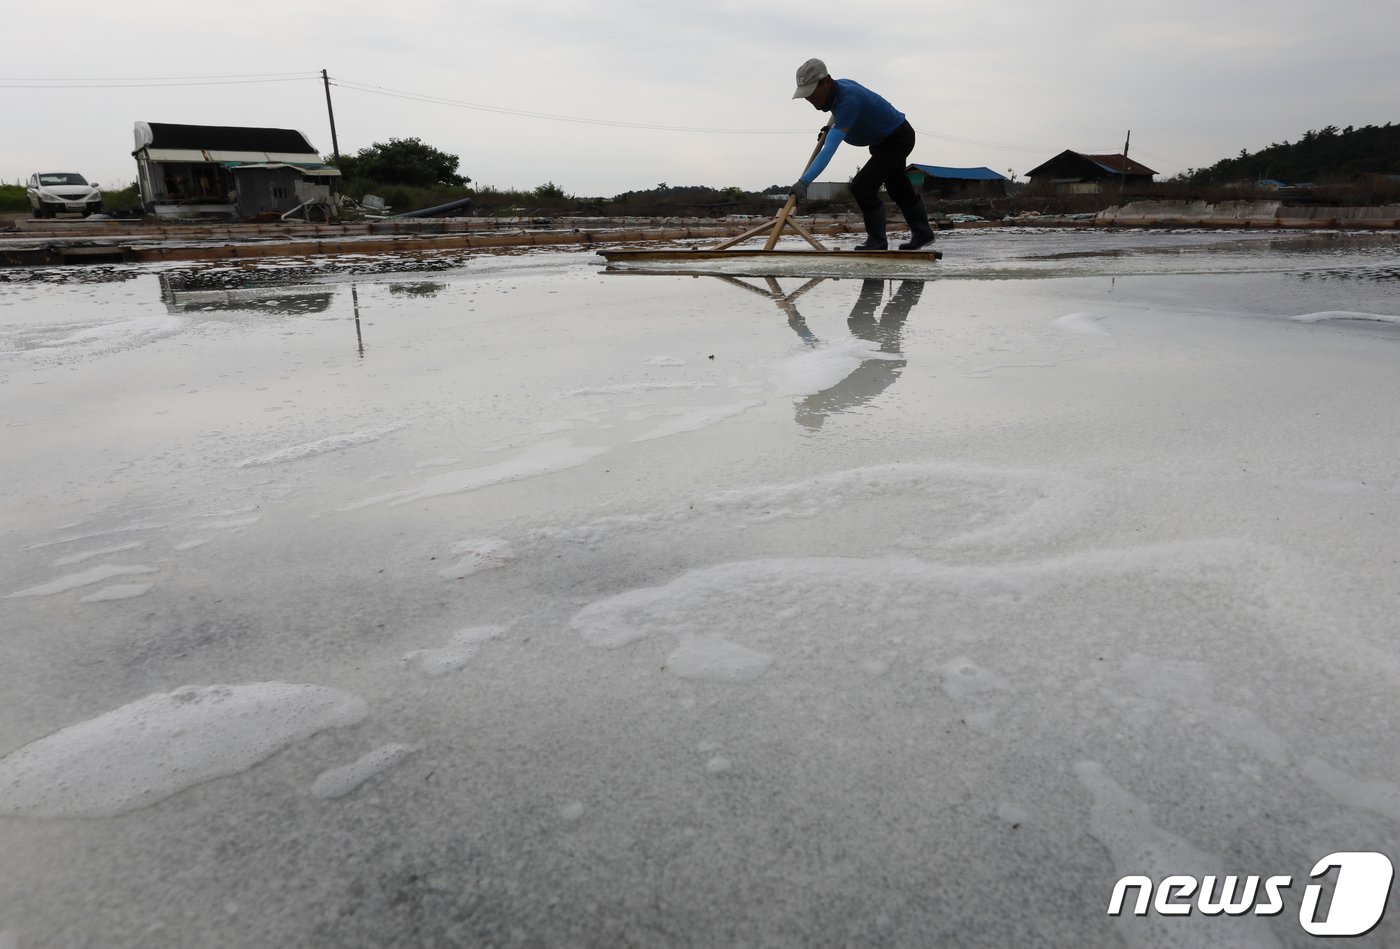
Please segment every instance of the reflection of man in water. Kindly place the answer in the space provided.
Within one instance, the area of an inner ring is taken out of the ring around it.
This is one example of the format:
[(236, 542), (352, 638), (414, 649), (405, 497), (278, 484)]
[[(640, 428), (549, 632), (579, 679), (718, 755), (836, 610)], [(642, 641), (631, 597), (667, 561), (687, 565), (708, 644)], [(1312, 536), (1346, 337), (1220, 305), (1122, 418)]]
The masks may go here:
[[(863, 279), (860, 295), (848, 319), (848, 327), (853, 335), (877, 344), (882, 353), (900, 355), (903, 324), (909, 312), (920, 298), (925, 283), (921, 280), (904, 280), (886, 305), (877, 323), (876, 312), (881, 302), (884, 280)], [(826, 417), (868, 402), (889, 387), (899, 375), (907, 360), (867, 359), (845, 378), (833, 386), (807, 397), (797, 404), (796, 417), (799, 423), (814, 430), (820, 429)]]

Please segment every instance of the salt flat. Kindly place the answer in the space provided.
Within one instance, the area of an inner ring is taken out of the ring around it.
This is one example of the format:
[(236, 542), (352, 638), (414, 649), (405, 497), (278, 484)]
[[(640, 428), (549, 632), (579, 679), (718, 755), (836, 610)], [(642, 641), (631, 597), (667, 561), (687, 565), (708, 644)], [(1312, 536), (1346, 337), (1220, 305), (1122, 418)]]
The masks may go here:
[[(833, 945), (1309, 945), (1298, 911), (1315, 862), (1336, 851), (1400, 852), (1400, 740), (1393, 725), (1400, 678), (1400, 471), (1400, 244), (1390, 235), (998, 230), (948, 233), (930, 280), (896, 276), (607, 273), (592, 253), (275, 262), (255, 267), (132, 267), (6, 273), (0, 285), (0, 418), (6, 437), (0, 492), (0, 946)], [(1292, 876), (1279, 915), (1107, 915), (1115, 881), (1126, 875)], [(1396, 909), (1360, 945), (1400, 943)]]

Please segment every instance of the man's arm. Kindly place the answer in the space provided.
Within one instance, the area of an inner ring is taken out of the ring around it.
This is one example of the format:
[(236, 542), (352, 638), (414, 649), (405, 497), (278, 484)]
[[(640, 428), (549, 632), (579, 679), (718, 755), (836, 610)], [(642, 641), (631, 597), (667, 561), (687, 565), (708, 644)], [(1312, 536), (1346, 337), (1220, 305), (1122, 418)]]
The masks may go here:
[(832, 127), (827, 130), (824, 144), (820, 151), (812, 160), (798, 181), (810, 185), (826, 167), (845, 137), (845, 131), (839, 128)]

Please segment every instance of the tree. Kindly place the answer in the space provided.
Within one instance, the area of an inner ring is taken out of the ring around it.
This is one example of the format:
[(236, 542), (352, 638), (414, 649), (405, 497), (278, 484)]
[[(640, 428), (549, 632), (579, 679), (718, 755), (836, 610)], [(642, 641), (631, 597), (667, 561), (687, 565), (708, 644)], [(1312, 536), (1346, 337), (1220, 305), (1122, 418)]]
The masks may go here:
[(1384, 127), (1369, 126), (1340, 129), (1333, 125), (1305, 132), (1296, 143), (1276, 142), (1253, 154), (1242, 148), (1237, 158), (1225, 159), (1208, 168), (1193, 170), (1191, 180), (1197, 184), (1214, 184), (1271, 178), (1289, 182), (1341, 182), (1362, 173), (1400, 174), (1400, 127), (1393, 128), (1388, 122)]
[(554, 182), (550, 181), (545, 184), (541, 185), (534, 189), (533, 196), (536, 200), (543, 203), (558, 204), (572, 200), (572, 196), (568, 195)]
[(341, 155), (338, 165), (345, 177), (362, 179), (381, 184), (395, 184), (424, 187), (439, 185), (466, 185), (471, 179), (457, 173), (459, 158), (436, 149), (415, 137), (406, 139), (389, 138), (388, 143), (376, 143), (360, 150), (353, 156)]

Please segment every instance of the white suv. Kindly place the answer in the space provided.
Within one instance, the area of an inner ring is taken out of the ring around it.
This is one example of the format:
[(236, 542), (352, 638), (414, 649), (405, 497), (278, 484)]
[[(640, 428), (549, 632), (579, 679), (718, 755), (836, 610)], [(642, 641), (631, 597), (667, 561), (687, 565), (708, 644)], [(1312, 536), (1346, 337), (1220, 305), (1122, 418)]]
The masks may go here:
[(27, 194), (33, 215), (37, 217), (51, 217), (59, 211), (79, 211), (85, 216), (102, 211), (102, 197), (99, 189), (94, 185), (89, 184), (81, 174), (57, 172), (53, 173), (37, 173), (30, 176), (27, 188)]

